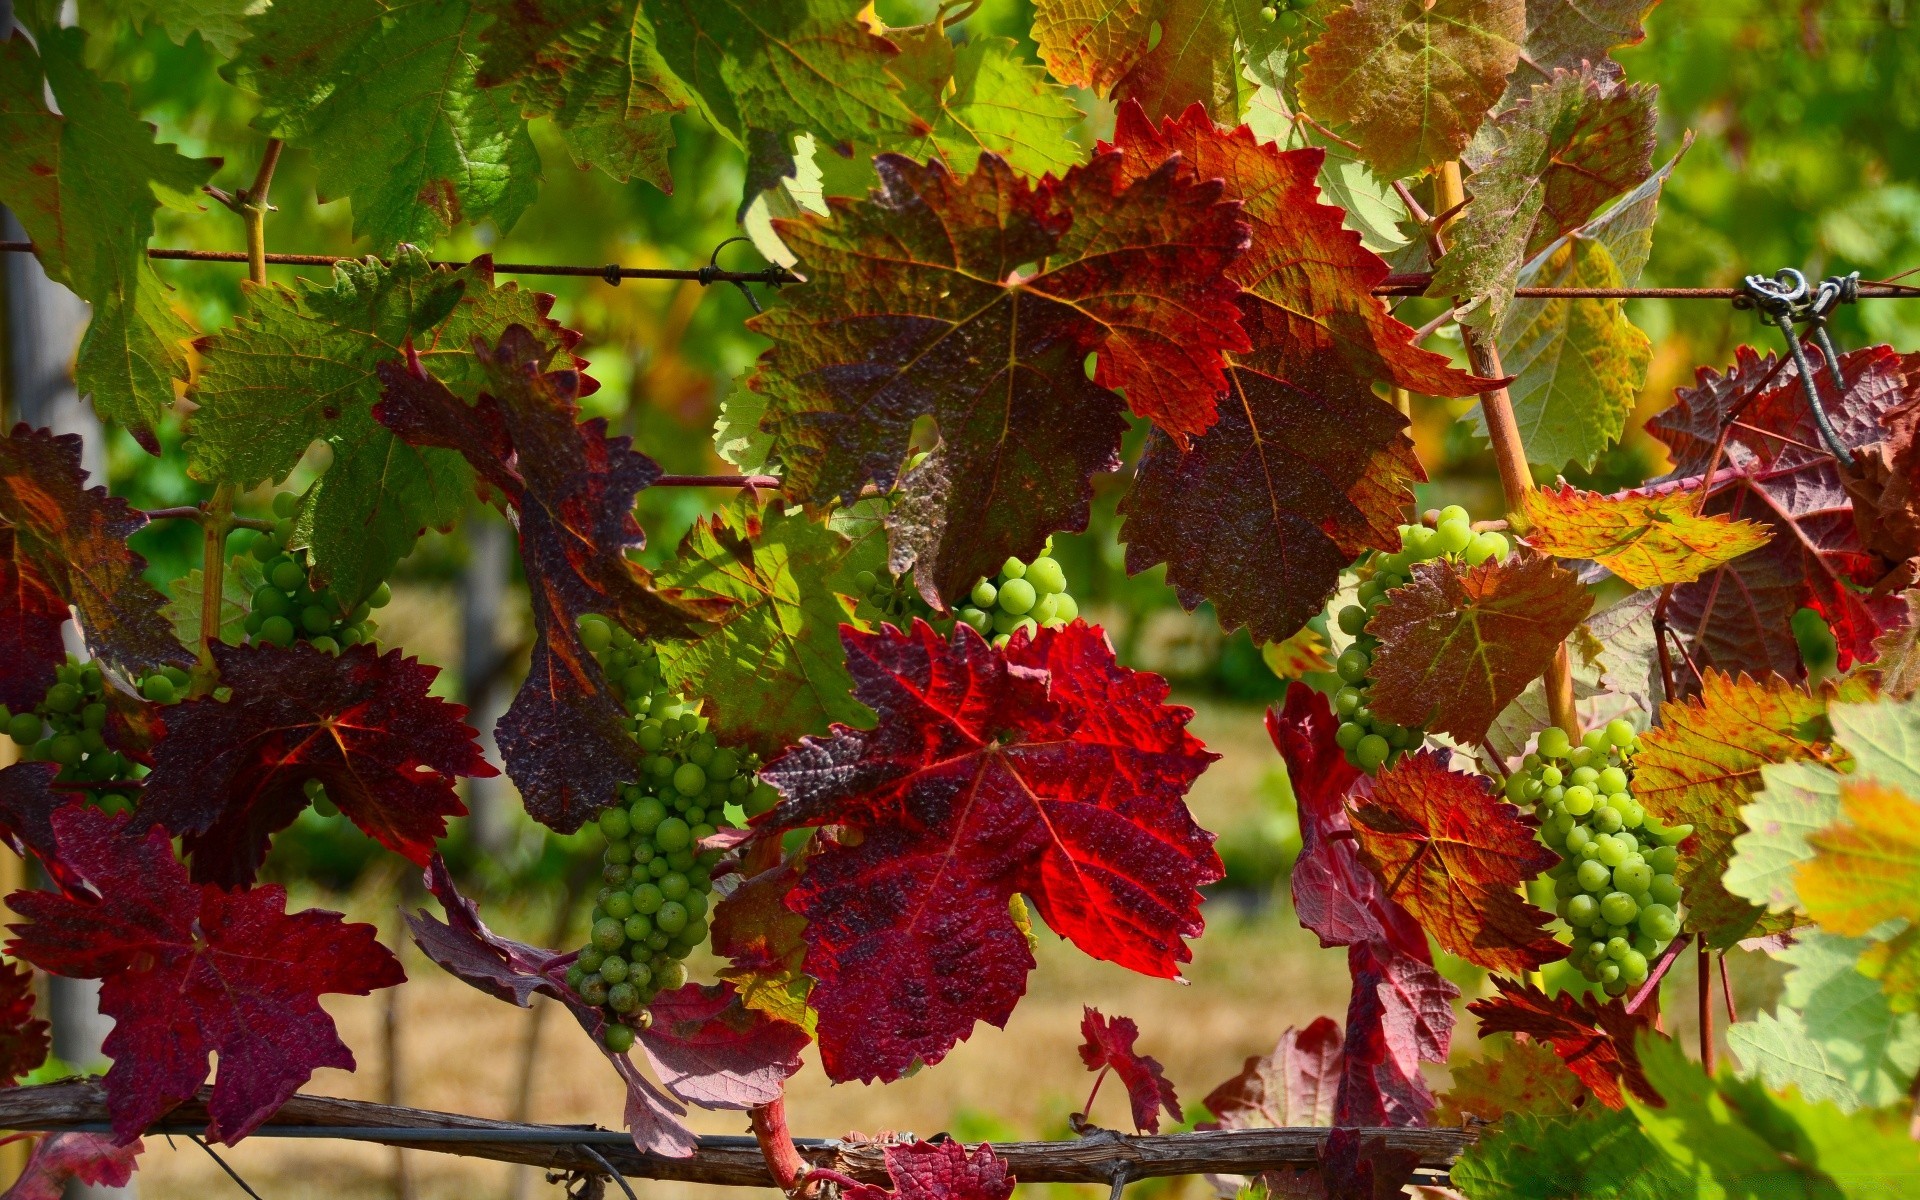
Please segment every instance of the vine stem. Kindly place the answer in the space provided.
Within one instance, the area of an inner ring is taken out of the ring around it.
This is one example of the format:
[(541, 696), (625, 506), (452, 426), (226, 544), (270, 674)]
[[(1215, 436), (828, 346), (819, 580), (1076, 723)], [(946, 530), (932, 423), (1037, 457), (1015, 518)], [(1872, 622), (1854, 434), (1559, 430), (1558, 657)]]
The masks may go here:
[[(1509, 527), (1518, 532), (1525, 533), (1524, 500), (1535, 487), (1508, 388), (1503, 385), (1479, 393), (1506, 504)], [(1556, 649), (1543, 680), (1551, 720), (1577, 743), (1582, 732), (1574, 699), (1569, 648), (1564, 640)], [(1436, 177), (1435, 205), (1440, 215), (1435, 219), (1434, 240), (1443, 247), (1447, 227), (1466, 201), (1459, 161), (1443, 163)], [(1472, 371), (1488, 380), (1505, 377), (1498, 350), (1491, 335), (1466, 324), (1459, 326)]]
[(1697, 993), (1700, 1057), (1702, 1068), (1710, 1078), (1716, 1072), (1710, 954), (1704, 935), (1697, 935)]
[(749, 1115), (752, 1130), (773, 1179), (783, 1192), (791, 1193), (807, 1169), (788, 1129), (783, 1096), (768, 1104), (751, 1109)]

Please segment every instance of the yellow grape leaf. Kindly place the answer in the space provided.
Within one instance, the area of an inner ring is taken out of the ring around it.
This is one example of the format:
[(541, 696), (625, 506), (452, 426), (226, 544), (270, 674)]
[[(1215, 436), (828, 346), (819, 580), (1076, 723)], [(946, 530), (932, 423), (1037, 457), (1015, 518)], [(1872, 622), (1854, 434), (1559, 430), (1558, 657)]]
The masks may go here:
[(1860, 960), (1860, 971), (1879, 979), (1895, 1011), (1911, 1011), (1920, 1005), (1920, 909), (1920, 802), (1900, 790), (1869, 779), (1848, 779), (1841, 783), (1841, 819), (1807, 839), (1815, 855), (1798, 867), (1794, 883), (1809, 916), (1828, 932), (1859, 937), (1892, 920), (1906, 920), (1910, 927), (1892, 939), (1869, 948)]
[(1525, 540), (1536, 549), (1563, 559), (1594, 559), (1636, 590), (1694, 581), (1706, 572), (1761, 547), (1771, 538), (1770, 527), (1751, 521), (1733, 521), (1723, 514), (1698, 516), (1698, 495), (1679, 491), (1659, 496), (1609, 495), (1580, 491), (1564, 485), (1558, 489), (1542, 488), (1527, 493), (1523, 508), (1530, 527)]
[(1327, 639), (1310, 626), (1303, 626), (1288, 638), (1267, 643), (1262, 649), (1263, 660), (1276, 677), (1283, 679), (1299, 679), (1310, 673), (1328, 672), (1335, 669)]
[(1865, 700), (1871, 693), (1871, 684), (1854, 678), (1810, 693), (1774, 675), (1761, 680), (1708, 670), (1703, 678), (1699, 697), (1662, 704), (1660, 725), (1643, 735), (1643, 748), (1634, 759), (1633, 795), (1651, 815), (1668, 824), (1691, 823), (1695, 830), (1683, 847), (1677, 874), (1687, 907), (1686, 926), (1722, 949), (1751, 934), (1776, 932), (1792, 925), (1792, 914), (1766, 914), (1762, 908), (1726, 891), (1722, 883), (1737, 837), (1748, 831), (1739, 811), (1762, 786), (1761, 768), (1768, 764), (1812, 760), (1839, 766), (1848, 756), (1832, 744), (1825, 716), (1831, 702)]

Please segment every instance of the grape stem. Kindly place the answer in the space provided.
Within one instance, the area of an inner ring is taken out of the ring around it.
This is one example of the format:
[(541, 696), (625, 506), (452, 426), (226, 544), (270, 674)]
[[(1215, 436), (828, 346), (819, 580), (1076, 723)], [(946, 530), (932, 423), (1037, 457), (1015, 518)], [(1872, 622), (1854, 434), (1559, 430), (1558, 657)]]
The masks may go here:
[(1650, 970), (1647, 980), (1643, 982), (1626, 1005), (1626, 1011), (1631, 1014), (1640, 1010), (1650, 998), (1657, 998), (1660, 983), (1687, 943), (1685, 938), (1676, 938), (1671, 941)]
[(1082, 1116), (1090, 1120), (1092, 1107), (1102, 1084), (1110, 1071), (1110, 1065), (1103, 1065), (1094, 1080), (1088, 1098), (1081, 1110)]
[(801, 1184), (806, 1168), (788, 1129), (783, 1095), (768, 1104), (752, 1108), (749, 1113), (751, 1127), (770, 1173), (782, 1191), (792, 1195)]
[(1704, 934), (1697, 934), (1697, 998), (1700, 1059), (1703, 1070), (1711, 1078), (1716, 1072), (1710, 963), (1710, 954)]
[[(206, 515), (202, 507), (188, 505), (142, 510), (141, 514), (150, 522), (176, 519), (202, 522)], [(273, 524), (271, 520), (234, 515), (229, 517), (228, 523), (231, 528), (243, 528), (266, 532), (271, 531)]]
[[(1499, 385), (1480, 393), (1481, 404), (1507, 507), (1509, 526), (1517, 533), (1525, 533), (1524, 500), (1535, 486), (1507, 386)], [(1564, 640), (1556, 649), (1543, 679), (1551, 720), (1577, 743), (1582, 732), (1574, 698), (1569, 650)], [(1456, 160), (1443, 163), (1436, 178), (1436, 206), (1440, 211), (1429, 226), (1434, 244), (1444, 251), (1445, 227), (1465, 202), (1460, 163)], [(1505, 377), (1497, 346), (1487, 333), (1465, 324), (1459, 327), (1472, 371), (1486, 380)]]

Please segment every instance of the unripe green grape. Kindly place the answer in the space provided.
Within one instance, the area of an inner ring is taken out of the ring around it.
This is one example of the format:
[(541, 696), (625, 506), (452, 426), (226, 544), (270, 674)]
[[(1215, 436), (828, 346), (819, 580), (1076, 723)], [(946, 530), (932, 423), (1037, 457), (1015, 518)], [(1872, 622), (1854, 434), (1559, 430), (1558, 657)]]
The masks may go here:
[(998, 608), (1002, 611), (1017, 617), (1027, 613), (1033, 607), (1039, 595), (1033, 584), (1022, 577), (1009, 580), (1000, 587), (997, 602)]
[(655, 980), (662, 991), (674, 991), (685, 985), (688, 976), (684, 964), (676, 961), (670, 961), (655, 971)]
[(1336, 744), (1342, 751), (1350, 751), (1355, 749), (1363, 737), (1367, 736), (1367, 731), (1365, 727), (1353, 722), (1343, 722), (1336, 728), (1335, 739)]
[(707, 781), (705, 772), (698, 764), (691, 762), (684, 762), (673, 771), (672, 779), (675, 790), (684, 796), (691, 797), (699, 795), (705, 789)]
[(580, 997), (592, 1005), (600, 1005), (605, 1003), (610, 986), (605, 979), (597, 974), (590, 974), (585, 977), (579, 990)]
[(631, 1026), (616, 1022), (608, 1022), (602, 1036), (603, 1044), (607, 1050), (615, 1054), (624, 1054), (631, 1050), (635, 1042), (636, 1034)]
[(391, 602), (392, 594), (390, 585), (384, 581), (378, 584), (365, 602), (371, 609), (378, 609), (383, 608)]
[(1564, 759), (1570, 751), (1570, 740), (1564, 731), (1556, 727), (1551, 727), (1541, 732), (1538, 741), (1538, 751), (1544, 759)]
[(1593, 824), (1602, 831), (1610, 834), (1622, 831), (1624, 827), (1624, 820), (1619, 812), (1611, 808), (1601, 808), (1593, 816)]
[(1509, 542), (1499, 532), (1487, 531), (1475, 535), (1465, 551), (1465, 559), (1470, 566), (1476, 566), (1489, 560), (1502, 561), (1506, 558), (1510, 550)]
[(974, 584), (969, 594), (969, 598), (974, 606), (982, 610), (990, 609), (994, 606), (998, 595), (998, 589), (993, 582), (983, 577)]
[(654, 843), (658, 849), (670, 855), (685, 850), (691, 843), (691, 830), (688, 823), (677, 817), (669, 817), (660, 822), (654, 832)]
[(1364, 695), (1360, 688), (1346, 684), (1335, 693), (1333, 705), (1336, 715), (1344, 719), (1351, 718), (1364, 701)]
[(1432, 543), (1443, 553), (1449, 555), (1461, 555), (1474, 539), (1474, 534), (1466, 520), (1444, 522), (1437, 527)]
[(999, 573), (1004, 581), (1022, 578), (1026, 570), (1026, 566), (1019, 558), (1010, 557), (1003, 562)]
[(1565, 788), (1560, 802), (1564, 804), (1568, 813), (1575, 816), (1584, 816), (1592, 811), (1595, 803), (1593, 794), (1589, 788), (1576, 784)]
[(627, 978), (628, 970), (628, 964), (625, 959), (617, 955), (609, 955), (602, 963), (599, 969), (600, 976), (611, 984), (623, 982)]
[(1671, 907), (1678, 904), (1682, 896), (1682, 892), (1673, 875), (1665, 873), (1656, 873), (1652, 877), (1647, 890), (1652, 900), (1659, 905)]
[(679, 872), (670, 872), (659, 880), (659, 889), (666, 901), (676, 901), (687, 895), (691, 884), (685, 875)]
[(1067, 586), (1064, 571), (1057, 560), (1043, 556), (1030, 563), (1023, 578), (1040, 595), (1052, 595), (1064, 592)]
[(677, 934), (686, 927), (689, 917), (687, 909), (676, 901), (670, 900), (663, 904), (659, 912), (655, 916), (654, 921), (656, 929), (669, 935)]
[(270, 616), (261, 624), (260, 640), (281, 647), (289, 646), (294, 639), (294, 626), (285, 616)]
[(1336, 669), (1341, 678), (1351, 684), (1357, 684), (1366, 679), (1371, 666), (1370, 656), (1357, 646), (1352, 646), (1342, 652), (1336, 664)]
[(1055, 597), (1055, 619), (1056, 623), (1064, 626), (1072, 623), (1080, 615), (1077, 602), (1072, 595), (1062, 592)]
[(1368, 734), (1360, 740), (1354, 749), (1354, 754), (1360, 768), (1372, 773), (1385, 763), (1392, 749), (1385, 739), (1377, 734)]
[(1611, 871), (1603, 862), (1597, 859), (1583, 861), (1578, 868), (1576, 877), (1580, 885), (1586, 892), (1593, 893), (1599, 892), (1610, 883)]
[(1578, 927), (1589, 925), (1599, 916), (1598, 902), (1592, 895), (1580, 894), (1570, 898), (1568, 902), (1568, 911), (1566, 918), (1571, 926)]
[(290, 559), (285, 559), (275, 565), (269, 575), (269, 581), (277, 588), (284, 592), (293, 592), (306, 582), (306, 573), (299, 565)]
[(1615, 888), (1630, 895), (1648, 891), (1653, 878), (1651, 870), (1645, 864), (1636, 864), (1628, 862), (1614, 869), (1612, 881)]
[[(142, 684), (142, 694), (149, 701), (160, 704), (173, 704), (177, 698), (174, 686), (164, 675), (156, 674), (148, 677)], [(35, 719), (36, 729), (39, 722)]]
[(1637, 739), (1633, 725), (1623, 718), (1615, 718), (1608, 723), (1606, 730), (1609, 743), (1614, 747), (1623, 749), (1629, 746)]
[(1600, 904), (1602, 917), (1615, 925), (1625, 926), (1636, 920), (1640, 911), (1632, 896), (1624, 892), (1612, 891), (1603, 896)]
[(625, 936), (622, 922), (609, 916), (595, 922), (592, 931), (592, 942), (595, 947), (609, 953), (618, 949), (625, 944)]

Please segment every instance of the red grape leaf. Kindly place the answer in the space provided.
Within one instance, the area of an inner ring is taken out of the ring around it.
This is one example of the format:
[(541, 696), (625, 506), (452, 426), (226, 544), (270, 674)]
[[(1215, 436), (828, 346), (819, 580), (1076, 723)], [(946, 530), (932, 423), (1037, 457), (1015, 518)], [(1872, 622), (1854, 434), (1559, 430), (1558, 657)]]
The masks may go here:
[(1775, 932), (1792, 926), (1792, 914), (1770, 915), (1747, 900), (1727, 892), (1721, 881), (1734, 852), (1734, 840), (1748, 831), (1739, 811), (1763, 787), (1763, 765), (1808, 760), (1840, 765), (1846, 754), (1828, 742), (1827, 707), (1836, 700), (1859, 701), (1871, 698), (1871, 682), (1859, 677), (1809, 693), (1776, 676), (1736, 678), (1709, 668), (1702, 677), (1698, 697), (1661, 704), (1659, 724), (1642, 735), (1642, 747), (1633, 761), (1633, 795), (1653, 816), (1667, 823), (1692, 823), (1694, 831), (1683, 845), (1676, 877), (1685, 894), (1687, 929), (1704, 934), (1721, 949), (1755, 932)]
[(818, 845), (787, 905), (803, 916), (823, 1064), (833, 1079), (896, 1079), (917, 1060), (932, 1065), (969, 1033), (976, 1019), (1003, 1025), (1035, 963), (1008, 903), (1024, 893), (1050, 927), (1089, 954), (1146, 974), (1173, 978), (1202, 928), (1198, 889), (1223, 874), (1211, 835), (1195, 824), (1182, 799), (1187, 788), (1214, 757), (1185, 728), (1192, 712), (1165, 704), (1165, 680), (1118, 665), (1101, 631), (1081, 623), (1014, 639), (1000, 652), (962, 624), (948, 642), (918, 620), (910, 631), (842, 629), (856, 696), (879, 716), (870, 732), (837, 725), (827, 738), (808, 738), (761, 770), (785, 801), (757, 824), (769, 831), (827, 824), (849, 828), (837, 845)]
[(0, 674), (0, 703), (21, 711), (36, 705), (56, 680), (56, 668), (66, 653), (61, 628), (70, 615), (68, 606), (30, 562), (24, 561), (18, 553), (16, 533), (10, 526), (0, 525), (0, 661), (8, 665)]
[(1317, 1151), (1327, 1200), (1398, 1200), (1420, 1164), (1421, 1156), (1417, 1150), (1390, 1147), (1383, 1134), (1345, 1126), (1332, 1129)]
[(1192, 106), (1223, 120), (1236, 119), (1252, 86), (1244, 77), (1234, 42), (1260, 38), (1264, 32), (1243, 22), (1252, 5), (1214, 0), (1036, 0), (1032, 33), (1040, 56), (1053, 78), (1069, 86), (1087, 88), (1123, 107), (1141, 105), (1149, 116), (1176, 115)]
[[(881, 186), (868, 199), (829, 198), (830, 217), (776, 222), (782, 239), (806, 262), (811, 282), (750, 324), (773, 341), (750, 384), (768, 401), (765, 421), (795, 497), (852, 499), (870, 481), (888, 490), (900, 476), (915, 422), (930, 415), (939, 425), (941, 447), (904, 476), (905, 497), (890, 522), (896, 571), (917, 563), (916, 583), (930, 602), (943, 603), (1013, 554), (1030, 555), (1052, 531), (1085, 527), (1092, 473), (1117, 469), (1124, 402), (1183, 442), (1212, 424), (1224, 381), (1222, 351), (1246, 349), (1234, 300), (1239, 289), (1222, 272), (1247, 245), (1247, 231), (1217, 182), (1195, 182), (1177, 162), (1136, 180), (1117, 153), (1099, 153), (1061, 178), (1027, 182), (991, 153), (967, 177), (891, 154), (875, 159)], [(1098, 354), (1092, 380), (1085, 373), (1087, 355)]]
[(1495, 794), (1485, 777), (1450, 771), (1440, 752), (1411, 754), (1380, 774), (1352, 806), (1353, 827), (1361, 859), (1386, 886), (1386, 895), (1396, 900), (1450, 952), (1490, 970), (1529, 971), (1566, 956), (1567, 950), (1545, 927), (1553, 916), (1529, 904), (1518, 891), (1523, 884), (1555, 864), (1559, 857), (1537, 840), (1538, 821)]
[(1575, 575), (1545, 556), (1520, 556), (1467, 568), (1448, 558), (1415, 565), (1412, 582), (1391, 592), (1366, 629), (1382, 641), (1372, 660), (1370, 702), (1374, 712), (1395, 723), (1438, 730), (1471, 745), (1485, 737), (1495, 718), (1549, 665), (1557, 648), (1579, 625), (1592, 607), (1592, 598)]
[(652, 1024), (638, 1033), (638, 1041), (655, 1071), (675, 1097), (707, 1108), (746, 1109), (771, 1103), (782, 1096), (785, 1081), (801, 1068), (801, 1053), (811, 1040), (805, 1029), (745, 1006), (730, 982), (716, 985), (689, 984), (655, 998), (649, 1007)]
[(1750, 521), (1730, 521), (1724, 514), (1700, 515), (1698, 491), (1675, 491), (1660, 496), (1608, 495), (1579, 491), (1563, 484), (1558, 490), (1550, 487), (1528, 491), (1523, 502), (1528, 525), (1525, 541), (1539, 551), (1565, 559), (1593, 559), (1636, 590), (1694, 581), (1706, 572), (1765, 545), (1771, 534), (1766, 526)]
[(1297, 85), (1305, 110), (1323, 124), (1343, 126), (1363, 158), (1383, 180), (1400, 179), (1459, 156), (1503, 92), (1507, 78), (1519, 61), (1526, 27), (1524, 0), (1356, 0), (1327, 16), (1325, 32), (1311, 45)]
[(1862, 545), (1889, 561), (1901, 565), (1920, 555), (1920, 444), (1916, 444), (1916, 433), (1920, 433), (1920, 391), (1884, 416), (1882, 439), (1856, 451), (1854, 469), (1841, 475), (1853, 504), (1855, 522)]
[(0, 963), (0, 1088), (12, 1087), (21, 1077), (43, 1064), (51, 1047), (49, 1022), (35, 1017), (36, 997), (33, 986), (34, 974), (19, 963)]
[(645, 538), (632, 513), (635, 496), (661, 474), (656, 463), (631, 449), (630, 438), (608, 436), (606, 420), (578, 421), (581, 374), (574, 370), (542, 371), (549, 354), (524, 327), (511, 324), (493, 349), (475, 344), (487, 387), (471, 407), (414, 363), (379, 363), (384, 392), (374, 416), (410, 444), (458, 449), (517, 515), (522, 564), (530, 581), (536, 637), (529, 674), (495, 732), (507, 769), (531, 815), (560, 832), (570, 832), (616, 797), (618, 784), (634, 779), (642, 755), (624, 722), (626, 716), (595, 661), (578, 640), (576, 620), (587, 612), (600, 612), (638, 636), (685, 636), (713, 609), (675, 603), (654, 590), (644, 569), (624, 556)]
[(885, 1154), (888, 1170), (895, 1186), (892, 1192), (871, 1184), (858, 1184), (842, 1189), (845, 1200), (1010, 1200), (1016, 1180), (1008, 1174), (1006, 1164), (984, 1143), (972, 1152), (956, 1140), (888, 1145)]
[(32, 707), (54, 681), (54, 666), (63, 660), (54, 613), (63, 622), (66, 604), (73, 606), (92, 653), (133, 676), (142, 676), (167, 665), (190, 667), (194, 659), (177, 641), (164, 614), (165, 598), (141, 577), (147, 562), (127, 547), (127, 537), (147, 525), (146, 517), (100, 487), (88, 488), (81, 462), (81, 438), (18, 425), (0, 443), (0, 603), (0, 648), (20, 648), (22, 657), (8, 657), (0, 675), (0, 702), (16, 708)]
[[(1873, 639), (1905, 619), (1898, 597), (1862, 594), (1892, 567), (1862, 543), (1842, 473), (1824, 447), (1796, 371), (1742, 346), (1728, 371), (1699, 370), (1695, 387), (1676, 391), (1676, 405), (1648, 421), (1648, 430), (1668, 446), (1676, 469), (1639, 495), (1711, 487), (1704, 513), (1763, 521), (1774, 530), (1771, 542), (1676, 589), (1668, 611), (1672, 626), (1688, 639), (1696, 666), (1801, 678), (1805, 668), (1790, 622), (1799, 607), (1815, 607), (1834, 630), (1840, 668), (1874, 659)], [(1818, 349), (1806, 349), (1820, 376), (1823, 401), (1842, 444), (1856, 451), (1881, 440), (1890, 416), (1920, 393), (1920, 355), (1902, 356), (1884, 345), (1846, 353), (1840, 359), (1847, 390), (1838, 402)], [(1703, 480), (1720, 427), (1737, 408), (1741, 427), (1733, 428), (1712, 481)]]
[(81, 878), (60, 855), (51, 818), (56, 809), (77, 801), (75, 794), (54, 791), (51, 784), (62, 768), (57, 763), (25, 762), (0, 769), (0, 840), (23, 858), (30, 852), (55, 884), (62, 890), (74, 896), (98, 895), (91, 885)]
[(1906, 624), (1883, 633), (1875, 642), (1877, 656), (1874, 664), (1882, 693), (1895, 700), (1910, 700), (1920, 689), (1920, 589), (1909, 588), (1900, 595), (1908, 610)]
[[(128, 1185), (145, 1145), (137, 1138), (126, 1146), (116, 1145), (111, 1135), (85, 1132), (60, 1132), (39, 1135), (22, 1172), (0, 1200), (61, 1200), (69, 1194), (69, 1185), (75, 1182), (99, 1188), (120, 1188)], [(0, 1140), (0, 1144), (33, 1135), (18, 1134)]]
[(1481, 1057), (1451, 1065), (1451, 1086), (1439, 1096), (1432, 1123), (1440, 1127), (1465, 1128), (1471, 1118), (1489, 1123), (1515, 1111), (1541, 1117), (1573, 1113), (1590, 1090), (1562, 1061), (1548, 1043), (1506, 1037), (1499, 1042), (1483, 1039)]
[(1162, 1066), (1156, 1058), (1136, 1052), (1134, 1046), (1139, 1032), (1136, 1023), (1128, 1017), (1108, 1018), (1092, 1007), (1084, 1007), (1081, 1028), (1084, 1041), (1079, 1048), (1080, 1057), (1090, 1071), (1112, 1070), (1124, 1083), (1129, 1096), (1132, 1120), (1137, 1131), (1156, 1133), (1159, 1128), (1158, 1110), (1163, 1108), (1176, 1124), (1184, 1119), (1173, 1085), (1164, 1076)]
[(711, 921), (711, 949), (730, 962), (717, 975), (736, 986), (744, 1005), (814, 1032), (816, 1018), (806, 1001), (813, 982), (802, 970), (807, 948), (803, 934), (807, 921), (786, 906), (785, 899), (799, 878), (804, 848), (777, 865), (743, 881), (715, 905)]
[(153, 768), (139, 797), (138, 828), (161, 825), (182, 838), (196, 881), (233, 886), (251, 881), (266, 855), (271, 835), (291, 824), (309, 802), (304, 785), (318, 779), (335, 805), (367, 834), (416, 863), (425, 864), (451, 817), (466, 813), (453, 788), (457, 777), (493, 777), (461, 707), (428, 694), (438, 670), (393, 650), (382, 655), (371, 645), (352, 646), (335, 655), (299, 642), (289, 647), (213, 645), (213, 655), (230, 699), (199, 698), (168, 708), (160, 718), (163, 735), (152, 750)]
[(1338, 723), (1325, 696), (1298, 681), (1290, 686), (1282, 709), (1267, 712), (1267, 728), (1284, 761), (1297, 801), (1303, 848), (1292, 875), (1294, 903), (1303, 925), (1315, 931), (1324, 946), (1347, 945), (1352, 981), (1335, 1121), (1344, 1124), (1419, 1124), (1432, 1106), (1432, 1097), (1420, 1075), (1421, 1061), (1445, 1062), (1454, 1021), (1451, 1004), (1459, 991), (1435, 971), (1425, 932), (1407, 911), (1387, 895), (1378, 878), (1361, 862), (1347, 808), (1349, 795), (1370, 785), (1346, 760), (1333, 739)]
[(1607, 1108), (1623, 1108), (1626, 1093), (1656, 1108), (1664, 1104), (1642, 1072), (1635, 1045), (1635, 1036), (1652, 1028), (1647, 1009), (1633, 1015), (1618, 998), (1601, 1003), (1592, 993), (1579, 998), (1565, 991), (1550, 998), (1531, 985), (1494, 976), (1491, 981), (1501, 995), (1476, 1000), (1467, 1007), (1480, 1021), (1481, 1037), (1500, 1032), (1521, 1034), (1551, 1044), (1557, 1055)]
[(1460, 991), (1436, 971), (1428, 959), (1403, 953), (1385, 942), (1365, 942), (1348, 947), (1348, 962), (1352, 983), (1334, 1124), (1359, 1126), (1424, 1124), (1433, 1106), (1433, 1097), (1421, 1073), (1422, 1062), (1445, 1063), (1455, 1019), (1452, 1005)]
[(1319, 200), (1320, 149), (1285, 151), (1256, 139), (1248, 128), (1220, 129), (1197, 107), (1156, 127), (1130, 102), (1120, 110), (1113, 146), (1126, 155), (1129, 173), (1144, 177), (1176, 152), (1199, 179), (1223, 179), (1230, 199), (1240, 200), (1253, 237), (1248, 252), (1227, 267), (1227, 276), (1242, 286), (1241, 320), (1254, 349), (1232, 357), (1221, 418), (1185, 451), (1159, 432), (1151, 436), (1123, 510), (1130, 572), (1162, 562), (1188, 608), (1209, 599), (1226, 628), (1245, 624), (1260, 641), (1286, 637), (1322, 607), (1344, 566), (1367, 548), (1397, 546), (1396, 528), (1413, 482), (1424, 479), (1400, 413), (1373, 393), (1368, 381), (1382, 380), (1434, 395), (1469, 394), (1483, 382), (1414, 344), (1412, 329), (1393, 318), (1371, 291), (1390, 271), (1343, 223), (1343, 210)]
[(115, 1140), (125, 1145), (199, 1088), (209, 1075), (209, 1054), (221, 1061), (209, 1104), (209, 1138), (230, 1144), (248, 1136), (322, 1066), (353, 1070), (356, 1061), (317, 998), (324, 993), (364, 994), (403, 982), (405, 973), (368, 924), (347, 924), (339, 914), (316, 909), (288, 914), (286, 889), (271, 884), (237, 892), (191, 882), (161, 829), (134, 836), (127, 817), (75, 805), (52, 816), (61, 856), (102, 893), (97, 901), (36, 891), (13, 893), (6, 903), (28, 923), (14, 924), (6, 952), (58, 976), (101, 979), (100, 1010), (116, 1022), (102, 1049), (115, 1062), (104, 1078)]
[[(604, 1010), (585, 1002), (565, 985), (564, 974), (576, 956), (535, 947), (495, 934), (479, 917), (477, 905), (458, 891), (442, 858), (433, 856), (423, 881), (445, 910), (444, 922), (423, 911), (406, 916), (410, 932), (422, 952), (457, 978), (495, 997), (526, 1008), (536, 993), (561, 1001), (628, 1085), (627, 1119), (637, 1147), (676, 1158), (692, 1154), (695, 1138), (679, 1119), (686, 1111), (639, 1074), (628, 1056), (607, 1052), (602, 1040), (606, 1025)], [(654, 1000), (652, 1028), (638, 1032), (637, 1042), (674, 1097), (705, 1107), (740, 1109), (771, 1102), (800, 1065), (799, 1053), (809, 1040), (804, 1030), (743, 1007), (730, 984), (714, 986), (689, 984)]]
[(1342, 1035), (1338, 1023), (1322, 1015), (1304, 1029), (1287, 1028), (1269, 1055), (1247, 1057), (1240, 1073), (1216, 1087), (1202, 1102), (1224, 1129), (1307, 1127), (1332, 1125), (1336, 1089), (1342, 1073)]

